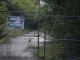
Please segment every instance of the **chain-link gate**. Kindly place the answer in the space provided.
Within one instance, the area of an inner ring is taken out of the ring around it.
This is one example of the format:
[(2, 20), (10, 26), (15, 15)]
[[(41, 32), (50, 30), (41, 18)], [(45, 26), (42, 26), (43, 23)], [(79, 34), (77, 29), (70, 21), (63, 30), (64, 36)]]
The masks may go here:
[(47, 14), (47, 10), (49, 13), (49, 10), (51, 14), (52, 12), (48, 9), (48, 7), (46, 4), (45, 17), (45, 32), (44, 47), (44, 56), (45, 60), (80, 60), (80, 38), (79, 40), (80, 35), (78, 33), (80, 32), (79, 28), (80, 24), (79, 22), (80, 20), (80, 16), (60, 16), (50, 15), (48, 12)]
[[(40, 0), (23, 0), (25, 1), (21, 0), (6, 0), (6, 2), (3, 1), (1, 2), (0, 3), (1, 4), (5, 6), (5, 4), (8, 8), (3, 7), (6, 9), (0, 10), (0, 17), (1, 15), (0, 19), (1, 17), (0, 21), (1, 19), (0, 26), (0, 59), (15, 59), (17, 58), (18, 60), (23, 59), (30, 59), (30, 60), (34, 58), (36, 60), (40, 59), (38, 58), (39, 56), (39, 28), (40, 12)], [(37, 52), (37, 57), (36, 59), (33, 55), (33, 52), (36, 51), (37, 50), (38, 54)]]

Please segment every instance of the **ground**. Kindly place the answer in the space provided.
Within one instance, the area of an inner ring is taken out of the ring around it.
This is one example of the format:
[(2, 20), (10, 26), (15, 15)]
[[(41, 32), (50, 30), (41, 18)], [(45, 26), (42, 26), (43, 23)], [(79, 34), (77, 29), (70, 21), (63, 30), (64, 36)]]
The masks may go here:
[[(4, 58), (9, 59), (13, 59), (18, 60), (16, 59), (21, 60), (37, 60), (37, 56), (36, 58), (33, 54), (33, 52), (37, 50), (38, 44), (38, 37), (33, 37), (38, 35), (33, 33), (35, 32), (29, 32), (29, 34), (23, 34), (22, 36), (12, 37), (11, 38), (11, 43), (6, 44), (8, 43), (0, 43), (0, 56), (5, 56)], [(39, 42), (42, 42), (44, 41), (43, 35), (44, 36), (43, 34), (42, 37), (39, 37)], [(44, 45), (40, 43), (40, 45), (38, 46), (42, 46)], [(34, 36), (32, 37), (25, 37), (27, 36)], [(8, 58), (9, 57), (5, 57), (8, 56), (12, 56)], [(41, 59), (39, 60), (44, 60), (42, 59)], [(4, 57), (0, 57), (2, 58)], [(11, 45), (10, 46), (10, 44), (11, 44)]]

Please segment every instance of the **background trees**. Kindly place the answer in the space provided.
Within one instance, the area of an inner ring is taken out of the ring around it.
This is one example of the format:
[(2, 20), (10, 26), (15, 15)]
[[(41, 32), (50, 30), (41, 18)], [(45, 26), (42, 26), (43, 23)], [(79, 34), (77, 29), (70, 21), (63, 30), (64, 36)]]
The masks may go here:
[[(9, 1), (9, 2), (8, 6), (7, 4), (8, 10), (17, 11), (30, 11), (35, 4), (31, 1), (29, 0), (20, 0), (16, 1), (18, 0), (12, 0), (14, 1)], [(37, 23), (37, 19), (35, 18), (37, 18), (37, 14), (35, 13), (11, 13), (12, 15), (17, 16), (24, 16), (25, 18), (25, 29), (28, 29), (33, 28), (31, 29), (37, 28), (36, 23)], [(38, 11), (38, 7), (37, 6), (34, 8), (33, 9), (32, 11)], [(35, 0), (33, 1), (37, 2)]]
[[(70, 34), (76, 34), (77, 35), (77, 39), (80, 39), (80, 31), (79, 33), (80, 29), (79, 26), (80, 26), (79, 22), (80, 24), (80, 17), (65, 17), (61, 18), (63, 17), (52, 18), (48, 17), (47, 20), (48, 20), (47, 24), (48, 26), (47, 27), (49, 32), (49, 29), (51, 33), (56, 33), (61, 34), (62, 33), (66, 35), (64, 36), (68, 36)], [(44, 0), (44, 2), (46, 2), (48, 6), (55, 16), (56, 15), (69, 16), (79, 16), (80, 14), (80, 1), (78, 0)], [(48, 12), (49, 12), (47, 9), (47, 12), (48, 14), (46, 15), (50, 15)], [(52, 26), (52, 27), (49, 25), (50, 23)], [(52, 21), (51, 22), (51, 23), (48, 22)], [(50, 28), (51, 29), (48, 28), (49, 26)]]
[[(63, 46), (65, 46), (61, 49), (64, 50), (64, 54), (63, 52), (59, 53), (65, 56), (66, 54), (66, 52), (74, 50), (78, 51), (77, 52), (77, 57), (80, 57), (79, 55), (80, 49), (80, 42), (78, 41), (73, 41), (69, 40), (67, 41), (66, 39), (70, 39), (74, 40), (77, 39), (75, 40), (80, 40), (80, 31), (79, 33), (80, 29), (80, 26), (79, 28), (80, 24), (80, 17), (47, 17), (46, 20), (46, 28), (48, 33), (52, 38), (57, 39), (61, 39), (60, 41), (58, 40), (52, 40), (50, 44), (45, 43), (47, 44), (45, 45), (48, 46), (48, 45), (51, 47), (53, 48), (57, 45), (54, 43), (58, 42), (56, 43), (59, 44)], [(50, 9), (54, 15), (57, 16), (80, 16), (80, 1), (78, 0), (45, 0), (43, 1), (48, 4), (46, 5), (50, 8), (45, 10), (47, 11), (47, 14), (45, 15), (51, 15), (51, 14), (49, 10)], [(50, 54), (51, 56), (49, 57), (53, 56), (51, 55), (52, 53), (54, 57), (55, 55), (53, 54), (55, 54), (59, 51), (55, 52), (54, 51), (56, 48), (57, 51), (56, 47), (55, 49), (54, 48)], [(46, 46), (46, 49), (46, 51), (48, 51), (47, 48)], [(44, 26), (44, 22), (42, 23)], [(66, 41), (62, 40), (63, 39), (65, 39), (65, 40)], [(49, 48), (50, 50), (51, 52), (51, 48)], [(73, 52), (70, 54), (74, 53), (76, 52)], [(43, 18), (42, 21), (44, 21), (44, 20)], [(75, 46), (72, 48), (70, 47)], [(62, 51), (60, 49), (58, 50)], [(58, 47), (60, 48), (62, 47)], [(51, 45), (53, 45), (51, 46), (50, 45)]]
[[(7, 18), (7, 13), (3, 12), (0, 12), (0, 34), (7, 34), (3, 31), (5, 31), (6, 23), (6, 18), (7, 20), (6, 16)], [(7, 10), (7, 6), (6, 8), (7, 3), (5, 1), (1, 1), (0, 4), (0, 11)], [(1, 37), (1, 36), (0, 35), (0, 37)]]
[[(37, 29), (37, 21), (38, 19), (37, 18), (38, 14), (34, 13), (20, 13), (14, 12), (16, 13), (8, 12), (0, 12), (0, 34), (3, 35), (10, 34), (11, 35), (15, 33), (12, 32), (15, 31), (16, 33), (14, 34), (20, 34), (21, 33), (23, 33), (19, 30), (14, 31), (16, 30), (11, 30), (7, 29), (7, 16), (24, 16), (25, 18), (25, 23), (24, 21), (25, 28), (24, 26), (25, 29), (23, 30), (26, 30), (31, 29), (29, 30), (33, 29)], [(31, 8), (35, 5), (36, 1), (37, 0), (30, 1), (32, 0), (0, 0), (0, 11), (30, 11), (32, 9), (33, 12), (34, 11), (38, 11), (38, 6), (35, 6), (33, 9)], [(2, 38), (1, 35), (0, 38)], [(19, 31), (20, 33), (18, 33)], [(35, 3), (34, 4), (34, 2), (35, 2)]]

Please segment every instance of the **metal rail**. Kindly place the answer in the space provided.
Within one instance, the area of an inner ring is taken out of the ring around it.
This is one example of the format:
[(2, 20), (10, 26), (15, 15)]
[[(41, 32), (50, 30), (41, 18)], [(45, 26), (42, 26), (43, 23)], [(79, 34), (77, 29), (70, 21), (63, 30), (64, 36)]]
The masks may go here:
[(46, 39), (49, 40), (55, 40), (66, 41), (80, 41), (80, 40), (74, 39)]
[(0, 11), (1, 12), (11, 12), (22, 13), (38, 13), (38, 11)]
[(80, 16), (58, 16), (52, 15), (54, 16), (46, 15), (46, 17), (80, 17)]
[(26, 35), (0, 35), (1, 36), (17, 36), (28, 37), (38, 37), (38, 35), (34, 36), (33, 34), (32, 36)]
[(36, 60), (39, 60), (39, 30), (40, 18), (40, 0), (37, 1), (39, 1), (38, 10), (39, 14), (38, 12), (38, 59)]

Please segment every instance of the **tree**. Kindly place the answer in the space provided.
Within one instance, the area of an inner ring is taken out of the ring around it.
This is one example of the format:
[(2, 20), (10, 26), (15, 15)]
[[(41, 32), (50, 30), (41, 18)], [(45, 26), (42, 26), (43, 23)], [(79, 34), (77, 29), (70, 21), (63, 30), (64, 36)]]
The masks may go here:
[[(1, 35), (4, 34), (2, 35), (6, 34), (6, 21), (7, 23), (6, 19), (7, 20), (6, 16), (7, 18), (7, 13), (3, 12), (0, 12), (0, 33)], [(7, 3), (4, 1), (2, 1), (0, 0), (0, 11), (7, 10), (7, 6), (6, 8)], [(2, 36), (0, 36), (0, 39), (4, 37)]]
[[(7, 16), (24, 16), (25, 18), (25, 30), (27, 27), (27, 30), (29, 26), (30, 29), (36, 29), (37, 27), (37, 16), (38, 16), (35, 12), (34, 14), (32, 13), (12, 13), (8, 12), (10, 13), (6, 12), (0, 12), (0, 22), (1, 20), (0, 25), (0, 34), (6, 34), (6, 29), (7, 25), (6, 21), (7, 23)], [(0, 0), (0, 11), (4, 11), (8, 10), (11, 11), (30, 11), (33, 6), (35, 5), (32, 1), (28, 0)], [(32, 11), (38, 11), (38, 7), (37, 5), (35, 8), (34, 7)], [(33, 1), (36, 2), (35, 0)], [(32, 26), (31, 27), (31, 25), (32, 25)]]
[[(79, 16), (80, 14), (80, 2), (79, 4), (80, 0), (44, 0), (48, 5), (51, 9), (51, 11), (52, 11), (54, 15), (63, 15), (66, 16), (64, 15), (73, 16)], [(79, 25), (80, 21), (79, 17), (69, 18), (71, 17), (65, 18), (67, 17), (62, 18), (60, 17), (56, 19), (59, 21), (53, 20), (55, 19), (53, 18), (50, 19), (55, 21), (53, 21), (52, 25), (54, 26), (54, 28), (52, 27), (52, 28), (54, 32), (53, 33), (65, 33), (66, 37), (67, 35), (66, 36), (67, 32), (69, 34), (76, 34), (77, 35), (77, 39), (80, 39), (79, 35), (80, 36), (79, 30), (80, 32), (80, 27), (79, 29), (80, 23)], [(61, 22), (62, 20), (64, 24), (62, 25), (61, 26), (62, 23)], [(56, 23), (55, 24), (55, 22), (56, 22)], [(60, 25), (60, 23), (61, 23), (61, 24)], [(56, 31), (54, 31), (54, 30), (55, 30)], [(62, 32), (62, 31), (63, 31), (64, 32)]]
[[(33, 1), (35, 2), (35, 0), (32, 1), (30, 0), (12, 0), (14, 1), (9, 1), (9, 2), (8, 6), (7, 4), (8, 10), (15, 11), (30, 11), (35, 4), (34, 5)], [(24, 16), (25, 18), (25, 29), (29, 29), (27, 28), (31, 29), (30, 28), (34, 29), (37, 28), (37, 16), (38, 16), (35, 12), (34, 14), (32, 13), (10, 13), (14, 16)], [(38, 6), (35, 6), (32, 11), (38, 11)]]
[[(80, 23), (80, 17), (49, 17), (45, 18), (47, 19), (46, 25), (47, 23), (46, 27), (48, 32), (50, 32), (50, 34), (53, 38), (60, 39), (75, 39), (80, 40), (80, 27), (79, 29)], [(44, 0), (45, 4), (46, 2), (48, 6), (53, 13), (54, 15), (65, 16), (79, 16), (80, 14), (80, 0)], [(70, 47), (71, 47), (74, 42), (75, 41), (71, 42), (73, 41), (68, 41), (72, 43), (71, 44), (66, 41), (64, 42), (65, 41), (60, 41), (60, 45), (61, 44), (65, 45), (63, 44), (67, 43), (65, 48), (66, 50), (68, 44)], [(79, 47), (80, 49), (80, 42), (78, 41), (76, 42), (74, 43), (78, 45), (77, 46), (75, 45), (74, 44), (75, 47), (73, 49), (78, 48), (77, 49), (77, 57), (80, 51)], [(50, 15), (48, 9), (47, 10), (47, 15)], [(71, 48), (67, 48), (70, 49), (72, 50)]]

